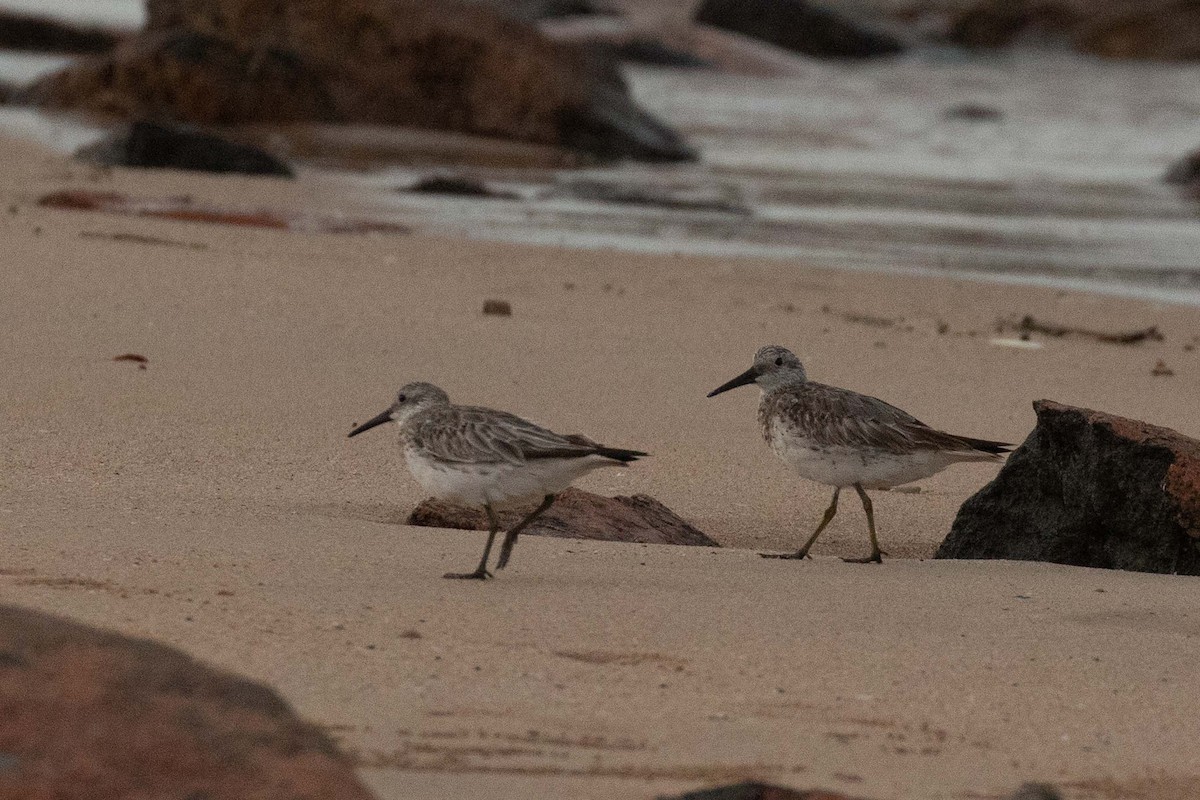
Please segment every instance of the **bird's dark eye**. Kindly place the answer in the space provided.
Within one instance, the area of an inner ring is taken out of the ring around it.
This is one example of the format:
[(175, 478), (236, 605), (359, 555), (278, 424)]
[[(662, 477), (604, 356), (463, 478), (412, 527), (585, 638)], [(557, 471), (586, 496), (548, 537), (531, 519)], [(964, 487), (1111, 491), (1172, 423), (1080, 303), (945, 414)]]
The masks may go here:
[(398, 397), (398, 401), (402, 403), (406, 401), (406, 395), (401, 393)]
[(782, 366), (783, 362), (783, 361), (782, 357), (777, 357), (775, 360), (775, 365), (778, 366)]

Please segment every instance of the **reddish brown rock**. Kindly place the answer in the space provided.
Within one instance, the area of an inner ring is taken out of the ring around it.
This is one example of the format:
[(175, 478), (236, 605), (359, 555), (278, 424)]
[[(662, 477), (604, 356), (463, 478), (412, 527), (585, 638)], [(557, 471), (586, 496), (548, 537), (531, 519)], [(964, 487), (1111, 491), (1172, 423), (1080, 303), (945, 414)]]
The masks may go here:
[(28, 101), (44, 107), (81, 109), (126, 118), (167, 118), (200, 125), (318, 121), (392, 125), (459, 132), (577, 149), (601, 155), (667, 160), (690, 159), (696, 155), (671, 131), (634, 104), (613, 68), (578, 48), (550, 40), (531, 25), (483, 6), (445, 0), (294, 0), (149, 0), (147, 31), (108, 55), (85, 60), (38, 82), (25, 94)]
[[(685, 521), (661, 503), (646, 495), (609, 498), (574, 488), (570, 488), (558, 496), (556, 502), (526, 529), (525, 534), (571, 538), (641, 543), (670, 544), (720, 547), (718, 543)], [(467, 509), (428, 498), (416, 507), (406, 521), (411, 525), (476, 530), (488, 530), (488, 521), (483, 511)], [(502, 525), (506, 529), (513, 526), (534, 508), (532, 503), (529, 507), (499, 512)]]
[(0, 798), (54, 798), (58, 800), (128, 800), (132, 798), (204, 798), (208, 800), (369, 800), (370, 795), (358, 781), (350, 765), (321, 730), (297, 718), (285, 701), (269, 688), (204, 666), (176, 649), (147, 640), (135, 639), (13, 606), (0, 606)]
[(1189, 0), (981, 0), (958, 17), (952, 27), (950, 38), (964, 45), (976, 47), (997, 47), (1007, 45), (1022, 37), (1058, 37), (1080, 52), (1113, 58), (1172, 60), (1193, 60), (1200, 57), (1200, 7)]
[(937, 558), (993, 558), (1046, 561), (1083, 566), (1200, 576), (1200, 442), (1163, 427), (1109, 414), (1043, 400), (1034, 404), (1038, 425), (994, 479), (960, 508), (949, 534), (936, 553)]
[(116, 192), (103, 192), (80, 189), (50, 193), (38, 199), (37, 204), (42, 207), (64, 210), (98, 212), (132, 216), (309, 233), (377, 233), (400, 234), (410, 233), (410, 229), (399, 224), (381, 220), (359, 219), (263, 209), (244, 209), (210, 206), (196, 203), (190, 196), (151, 198), (138, 197)]

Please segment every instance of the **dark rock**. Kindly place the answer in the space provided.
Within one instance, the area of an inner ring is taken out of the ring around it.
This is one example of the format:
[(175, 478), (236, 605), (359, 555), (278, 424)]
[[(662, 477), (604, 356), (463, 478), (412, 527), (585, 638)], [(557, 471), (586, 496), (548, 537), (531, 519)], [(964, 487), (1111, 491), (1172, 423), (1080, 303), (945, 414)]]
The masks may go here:
[(857, 799), (837, 792), (821, 790), (798, 790), (755, 782), (744, 783), (685, 793), (681, 795), (671, 796), (660, 796), (659, 800), (855, 800)]
[(1200, 148), (1173, 162), (1168, 168), (1163, 177), (1165, 183), (1194, 189), (1200, 186)]
[(209, 172), (293, 177), (293, 172), (288, 166), (269, 154), (253, 146), (232, 142), (184, 125), (136, 121), (125, 130), (77, 152), (77, 157), (100, 165), (151, 168), (168, 168)]
[(0, 12), (0, 49), (54, 53), (101, 53), (112, 49), (117, 43), (119, 38), (117, 33), (99, 28), (76, 25), (46, 17), (5, 10)]
[(500, 316), (512, 316), (512, 308), (510, 303), (504, 300), (490, 299), (484, 302), (482, 310), (483, 315)]
[(994, 558), (1045, 561), (1081, 566), (1200, 575), (1200, 443), (1172, 430), (1117, 416), (1043, 400), (1034, 403), (1038, 424), (995, 479), (961, 506), (949, 534), (936, 553), (937, 558)]
[(994, 107), (976, 103), (962, 103), (947, 108), (943, 113), (943, 118), (973, 122), (997, 122), (1003, 120), (1005, 114), (999, 109)]
[(649, 115), (634, 102), (613, 66), (576, 47), (553, 41), (531, 25), (484, 6), (428, 0), (307, 0), (286, 4), (271, 0), (148, 0), (148, 30), (107, 56), (81, 61), (37, 82), (26, 94), (28, 101), (44, 107), (77, 109), (126, 118), (172, 119), (199, 125), (309, 121), (393, 125), (455, 132), (576, 149), (604, 157), (687, 161), (697, 156), (676, 133)]
[[(526, 534), (592, 540), (719, 547), (718, 543), (685, 521), (661, 503), (646, 495), (608, 498), (570, 487), (560, 495), (554, 504), (526, 529)], [(410, 525), (476, 530), (488, 530), (488, 521), (483, 511), (467, 509), (428, 498), (416, 507), (406, 522)], [(536, 503), (528, 507), (499, 512), (504, 529), (513, 526), (531, 511)]]
[(682, 69), (710, 69), (714, 67), (713, 62), (682, 49), (666, 44), (659, 39), (646, 36), (632, 36), (618, 42), (610, 43), (599, 43), (595, 45), (613, 59), (625, 62)]
[(886, 34), (862, 29), (832, 11), (815, 6), (804, 0), (703, 0), (695, 14), (696, 21), (752, 37), (795, 52), (823, 58), (861, 58), (899, 54), (905, 48), (899, 41)]
[(588, 178), (566, 181), (556, 188), (553, 195), (597, 202), (653, 207), (667, 209), (701, 211), (712, 211), (743, 215), (751, 213), (737, 188), (731, 185), (670, 185), (621, 181), (608, 181)]
[(1046, 783), (1028, 782), (1019, 787), (1007, 800), (1063, 800), (1062, 794), (1055, 786)]
[(1056, 39), (1081, 52), (1112, 58), (1171, 60), (1194, 60), (1200, 57), (1200, 6), (1190, 0), (1167, 0), (1151, 3), (1140, 0), (981, 0), (958, 15), (951, 25), (950, 39), (965, 46), (988, 48), (1005, 46), (1023, 39)]
[(410, 192), (481, 198), (502, 199), (520, 199), (516, 193), (500, 191), (491, 188), (479, 180), (457, 175), (435, 175), (423, 178), (406, 190)]
[(484, 5), (489, 6), (519, 19), (528, 20), (554, 19), (566, 17), (602, 15), (611, 15), (615, 12), (609, 8), (595, 4), (589, 0), (471, 0)]
[(225, 800), (254, 797), (282, 800), (367, 800), (371, 797), (358, 781), (349, 762), (321, 730), (297, 718), (287, 703), (268, 687), (209, 668), (176, 649), (147, 640), (130, 638), (15, 606), (0, 606), (0, 735), (4, 760), (0, 768), (0, 798), (56, 798), (60, 800), (126, 800), (130, 798), (199, 798)]

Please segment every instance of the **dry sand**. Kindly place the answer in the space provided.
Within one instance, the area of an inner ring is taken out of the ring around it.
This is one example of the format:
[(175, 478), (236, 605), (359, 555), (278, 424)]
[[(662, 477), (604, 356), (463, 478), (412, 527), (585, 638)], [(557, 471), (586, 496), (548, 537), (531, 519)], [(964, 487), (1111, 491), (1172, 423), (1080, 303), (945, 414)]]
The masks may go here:
[[(960, 503), (996, 473), (993, 465), (957, 467), (920, 484), (921, 492), (877, 495), (882, 543), (895, 558), (881, 566), (847, 566), (833, 557), (866, 552), (863, 513), (849, 501), (808, 563), (762, 561), (749, 548), (795, 548), (827, 503), (827, 490), (796, 481), (758, 440), (751, 389), (706, 401), (705, 392), (744, 369), (758, 344), (781, 342), (805, 357), (812, 378), (876, 394), (952, 432), (1020, 441), (1034, 423), (1030, 401), (1044, 397), (1130, 415), (1200, 436), (1200, 352), (1182, 348), (1200, 329), (1197, 310), (1050, 290), (806, 269), (794, 263), (569, 251), (406, 236), (304, 235), (38, 209), (31, 202), (46, 191), (76, 187), (296, 208), (312, 200), (312, 183), (90, 170), (25, 145), (1, 142), (0, 397), (0, 561), (5, 599), (177, 644), (213, 663), (274, 684), (307, 716), (329, 726), (362, 760), (364, 776), (383, 798), (641, 798), (745, 775), (884, 798), (988, 797), (1030, 778), (1063, 782), (1073, 798), (1200, 796), (1196, 579), (1013, 563), (928, 561)], [(481, 535), (398, 525), (421, 495), (406, 473), (390, 430), (348, 441), (345, 432), (382, 408), (402, 381), (435, 380), (460, 401), (500, 406), (553, 426), (655, 454), (631, 469), (597, 473), (582, 484), (595, 492), (653, 494), (731, 549), (670, 548), (525, 538), (499, 581), (464, 586), (438, 577), (477, 558)], [(1036, 351), (990, 345), (996, 318), (1023, 313), (1101, 328), (1161, 327), (1167, 340), (1134, 348), (1055, 339)], [(486, 298), (510, 300), (512, 318), (483, 317)], [(148, 369), (110, 359), (128, 351), (149, 357)], [(1160, 358), (1175, 376), (1150, 376)]]

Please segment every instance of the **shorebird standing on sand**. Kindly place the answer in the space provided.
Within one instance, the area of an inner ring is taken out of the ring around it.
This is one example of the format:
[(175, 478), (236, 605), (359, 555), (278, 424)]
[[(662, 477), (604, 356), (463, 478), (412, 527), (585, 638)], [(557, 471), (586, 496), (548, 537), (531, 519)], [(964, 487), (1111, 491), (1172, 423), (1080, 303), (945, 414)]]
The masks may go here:
[(540, 497), (543, 502), (505, 535), (496, 567), (504, 569), (520, 532), (551, 506), (557, 494), (584, 475), (599, 467), (624, 465), (648, 454), (643, 452), (605, 447), (583, 436), (558, 434), (511, 414), (487, 408), (452, 405), (445, 391), (431, 384), (418, 382), (404, 385), (390, 408), (350, 431), (350, 438), (387, 422), (397, 422), (408, 467), (419, 484), (437, 498), (486, 511), (491, 526), (480, 564), (473, 573), (447, 573), (445, 578), (482, 580), (491, 577), (486, 564), (500, 526), (495, 507)]
[(760, 554), (769, 558), (804, 559), (813, 544), (835, 515), (841, 489), (852, 486), (859, 496), (866, 514), (872, 551), (868, 557), (842, 560), (855, 563), (881, 563), (883, 554), (877, 540), (872, 504), (865, 490), (890, 488), (930, 476), (957, 462), (1000, 460), (1012, 447), (1008, 444), (959, 436), (935, 430), (902, 410), (874, 397), (809, 381), (801, 361), (788, 349), (773, 344), (758, 349), (751, 368), (709, 393), (708, 398), (740, 386), (757, 384), (762, 392), (758, 417), (763, 437), (774, 452), (805, 479), (835, 487), (832, 500), (816, 530), (799, 550), (789, 555)]

